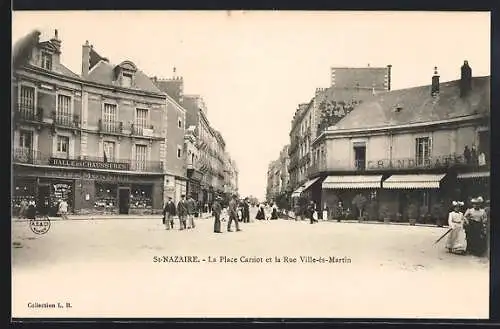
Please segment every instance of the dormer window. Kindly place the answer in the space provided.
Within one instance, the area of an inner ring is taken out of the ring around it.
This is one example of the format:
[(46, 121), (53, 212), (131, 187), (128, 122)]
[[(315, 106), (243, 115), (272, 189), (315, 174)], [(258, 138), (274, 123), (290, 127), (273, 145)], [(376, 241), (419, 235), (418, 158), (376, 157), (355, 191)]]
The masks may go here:
[(52, 70), (52, 54), (46, 52), (42, 52), (41, 57), (41, 67), (47, 70)]
[(117, 83), (121, 86), (125, 88), (132, 88), (134, 85), (134, 80), (136, 71), (137, 73), (137, 69), (136, 67), (132, 62), (128, 61), (125, 61), (115, 67), (114, 70), (114, 78)]
[(123, 87), (130, 88), (132, 86), (132, 82), (133, 76), (131, 74), (123, 73), (122, 84)]

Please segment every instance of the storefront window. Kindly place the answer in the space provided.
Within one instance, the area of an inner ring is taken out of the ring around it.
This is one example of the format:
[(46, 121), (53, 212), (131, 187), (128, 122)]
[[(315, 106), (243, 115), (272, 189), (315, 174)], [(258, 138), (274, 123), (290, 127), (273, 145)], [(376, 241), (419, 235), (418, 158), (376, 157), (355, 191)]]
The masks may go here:
[(35, 197), (36, 195), (36, 187), (35, 189), (36, 184), (35, 180), (29, 179), (14, 179), (14, 189), (12, 193), (12, 208), (14, 216), (22, 215), (22, 208), (27, 208), (28, 201), (36, 201)]
[(117, 207), (117, 185), (113, 184), (101, 183), (95, 183), (95, 195), (96, 195), (94, 207), (102, 211), (108, 211), (113, 212)]
[(51, 196), (50, 194), (51, 204), (52, 208), (57, 211), (60, 201), (63, 200), (68, 203), (69, 209), (73, 209), (73, 183), (60, 181), (56, 181), (50, 183), (51, 189)]
[(152, 185), (132, 185), (130, 199), (130, 209), (152, 209)]

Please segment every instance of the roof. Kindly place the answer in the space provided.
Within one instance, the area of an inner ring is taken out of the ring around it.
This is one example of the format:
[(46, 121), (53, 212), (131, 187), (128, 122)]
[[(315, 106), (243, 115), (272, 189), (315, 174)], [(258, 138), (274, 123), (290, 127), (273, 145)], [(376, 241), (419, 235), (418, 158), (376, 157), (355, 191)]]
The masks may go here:
[(166, 93), (177, 102), (180, 102), (182, 96), (183, 88), (183, 80), (181, 79), (156, 79), (155, 81), (154, 77), (152, 80), (159, 89)]
[(433, 97), (431, 93), (431, 85), (391, 91), (383, 93), (372, 97), (356, 107), (334, 126), (328, 128), (330, 130), (385, 127), (390, 126), (446, 120), (477, 114), (488, 114), (490, 110), (490, 76), (484, 77), (473, 77), (471, 83), (471, 90), (466, 97), (460, 98), (460, 80), (451, 81), (440, 84), (439, 96)]
[[(114, 80), (114, 70), (116, 66), (109, 63), (105, 61), (101, 60), (89, 72), (87, 80), (94, 82), (112, 86), (116, 86), (116, 82)], [(143, 91), (160, 94), (163, 94), (163, 92), (157, 88), (147, 75), (138, 69), (135, 75), (135, 83), (136, 89)]]
[(72, 71), (68, 68), (62, 64), (58, 63), (60, 64), (55, 64), (53, 67), (53, 71), (57, 73), (61, 74), (68, 77), (80, 79), (80, 76)]

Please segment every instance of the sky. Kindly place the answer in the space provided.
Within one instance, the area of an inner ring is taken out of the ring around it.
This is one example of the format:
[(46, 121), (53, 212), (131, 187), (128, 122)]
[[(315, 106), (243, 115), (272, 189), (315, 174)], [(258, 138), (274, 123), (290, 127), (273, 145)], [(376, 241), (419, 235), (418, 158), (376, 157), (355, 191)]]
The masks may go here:
[(239, 195), (252, 195), (262, 199), (265, 195), (267, 170), (269, 162), (278, 158), (280, 150), (288, 143), (292, 117), (299, 103), (309, 102), (316, 88), (330, 87), (330, 66), (374, 67), (392, 65), (391, 89), (396, 89), (430, 84), (434, 66), (438, 67), (441, 81), (459, 79), (462, 62), (468, 60), (474, 76), (490, 75), (490, 12), (381, 12), (219, 11), (87, 11), (31, 12), (13, 12), (12, 25), (13, 42), (35, 28), (42, 32), (42, 39), (49, 39), (57, 28), (62, 42), (62, 63), (76, 73), (81, 74), (81, 46), (88, 40), (97, 52), (115, 64), (128, 60), (132, 61), (146, 74), (163, 78), (171, 77), (175, 66), (177, 75), (185, 78), (184, 94), (200, 94), (205, 100), (211, 125), (221, 132), (227, 144), (226, 148), (239, 167)]

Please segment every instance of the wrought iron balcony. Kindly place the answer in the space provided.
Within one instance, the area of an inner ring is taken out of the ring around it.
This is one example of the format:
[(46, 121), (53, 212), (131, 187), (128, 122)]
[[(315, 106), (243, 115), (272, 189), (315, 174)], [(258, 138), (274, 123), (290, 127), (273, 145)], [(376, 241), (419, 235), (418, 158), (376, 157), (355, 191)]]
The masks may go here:
[(123, 122), (119, 121), (104, 121), (100, 118), (98, 121), (98, 131), (101, 132), (109, 133), (122, 134), (123, 132)]
[(154, 137), (154, 126), (152, 125), (138, 125), (134, 123), (133, 122), (130, 126), (131, 135), (135, 136)]
[(451, 154), (453, 155), (447, 155), (422, 158), (408, 158), (378, 159), (356, 160), (352, 161), (344, 160), (329, 161), (327, 165), (325, 164), (320, 166), (316, 164), (310, 167), (307, 175), (311, 175), (321, 171), (393, 171), (412, 170), (417, 169), (421, 170), (444, 169), (454, 168), (468, 170), (489, 170), (490, 166), (490, 160), (486, 155), (484, 160), (478, 158), (466, 160), (462, 155)]
[(56, 125), (73, 128), (77, 128), (80, 127), (80, 116), (75, 114), (75, 115), (63, 113), (58, 113), (55, 111), (52, 112), (53, 123)]
[(14, 115), (15, 117), (15, 121), (31, 121), (42, 122), (43, 120), (43, 109), (40, 107), (35, 108), (35, 107), (24, 104), (17, 104), (16, 106), (16, 110)]
[(42, 165), (65, 166), (74, 168), (91, 169), (101, 169), (118, 170), (142, 172), (162, 173), (164, 170), (163, 162), (159, 161), (147, 161), (124, 159), (120, 159), (86, 156), (76, 156), (63, 158), (31, 149), (25, 148), (15, 148), (13, 151), (13, 163)]

